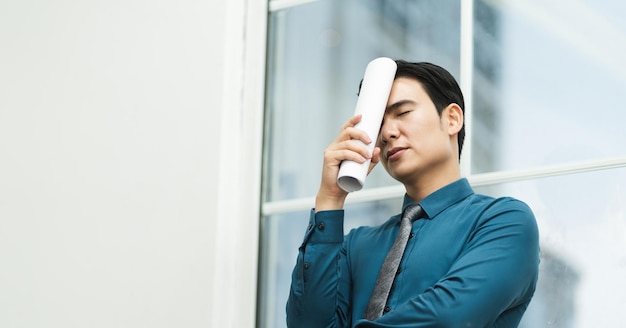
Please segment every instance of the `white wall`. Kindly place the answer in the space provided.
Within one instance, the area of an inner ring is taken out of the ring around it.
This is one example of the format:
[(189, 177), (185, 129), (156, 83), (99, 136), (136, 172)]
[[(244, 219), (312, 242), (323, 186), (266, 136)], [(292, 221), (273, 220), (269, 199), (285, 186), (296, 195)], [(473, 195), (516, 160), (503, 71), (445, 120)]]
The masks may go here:
[[(224, 88), (228, 68), (225, 57), (243, 49), (228, 47), (226, 40), (239, 37), (239, 31), (230, 31), (244, 20), (243, 1), (145, 0), (82, 1), (0, 0), (0, 327), (215, 327), (216, 304), (220, 271), (216, 269), (223, 246), (215, 237), (230, 227), (220, 223), (218, 201), (237, 191), (237, 186), (219, 195), (219, 163), (222, 114), (238, 108), (226, 108), (224, 96), (234, 92)], [(238, 320), (248, 325), (254, 318), (252, 298)], [(247, 285), (254, 284), (255, 271), (245, 277)], [(242, 89), (241, 79), (229, 82), (230, 87)], [(239, 18), (236, 25), (227, 25), (226, 16)], [(237, 295), (254, 296), (254, 291), (231, 291)], [(247, 260), (256, 269), (256, 253)], [(254, 225), (246, 233), (256, 239)], [(242, 247), (234, 250), (235, 255), (248, 251)], [(229, 173), (238, 172), (242, 168), (233, 166)], [(244, 220), (236, 217), (227, 219), (236, 222)]]

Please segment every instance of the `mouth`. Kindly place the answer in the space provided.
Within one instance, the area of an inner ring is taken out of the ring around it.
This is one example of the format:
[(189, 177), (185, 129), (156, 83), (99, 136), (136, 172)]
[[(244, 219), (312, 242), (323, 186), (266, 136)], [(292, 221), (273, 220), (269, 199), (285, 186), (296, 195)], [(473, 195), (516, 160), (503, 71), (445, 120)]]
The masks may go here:
[(386, 156), (387, 160), (391, 161), (394, 160), (398, 159), (408, 147), (394, 147), (387, 151)]

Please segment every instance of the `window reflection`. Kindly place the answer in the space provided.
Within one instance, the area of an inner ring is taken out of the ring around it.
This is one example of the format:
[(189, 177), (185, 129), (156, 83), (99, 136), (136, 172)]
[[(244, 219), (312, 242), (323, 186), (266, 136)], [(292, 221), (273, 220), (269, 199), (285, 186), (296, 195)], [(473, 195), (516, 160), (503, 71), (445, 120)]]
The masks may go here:
[(523, 200), (528, 203), (535, 213), (539, 227), (542, 252), (538, 288), (520, 327), (626, 327), (626, 297), (622, 291), (626, 290), (626, 282), (622, 277), (626, 276), (626, 183), (626, 168), (571, 175), (476, 188), (475, 192), (488, 193), (495, 196), (512, 196)]
[(530, 0), (526, 1), (506, 1), (476, 0), (474, 43), (475, 47), (473, 127), (473, 154), (472, 173), (523, 168), (622, 155), (626, 149), (626, 131), (621, 124), (626, 118), (626, 111), (614, 104), (622, 103), (622, 95), (626, 94), (626, 69), (622, 62), (626, 54), (626, 22), (615, 12), (625, 12), (626, 6), (623, 1), (614, 0), (592, 1), (570, 1), (565, 6), (559, 1)]

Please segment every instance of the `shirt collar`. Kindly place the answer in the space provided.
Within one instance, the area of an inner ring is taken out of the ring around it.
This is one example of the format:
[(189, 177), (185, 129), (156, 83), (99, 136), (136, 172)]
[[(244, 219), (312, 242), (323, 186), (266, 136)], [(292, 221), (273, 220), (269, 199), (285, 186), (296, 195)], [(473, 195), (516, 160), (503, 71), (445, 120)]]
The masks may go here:
[[(447, 208), (474, 193), (474, 192), (466, 178), (462, 178), (445, 186), (437, 190), (429, 195), (418, 204), (423, 208), (429, 219), (434, 219), (436, 216)], [(407, 194), (405, 194), (402, 209), (402, 214), (409, 205), (415, 204), (415, 201), (410, 198)]]

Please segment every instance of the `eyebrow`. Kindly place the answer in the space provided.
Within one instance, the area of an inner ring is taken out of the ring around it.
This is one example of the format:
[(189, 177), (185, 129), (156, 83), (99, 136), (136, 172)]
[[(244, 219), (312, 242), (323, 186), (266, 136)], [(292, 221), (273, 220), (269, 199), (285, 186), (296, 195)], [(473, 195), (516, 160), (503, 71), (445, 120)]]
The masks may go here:
[(403, 106), (408, 104), (413, 105), (417, 103), (415, 101), (406, 99), (407, 100), (401, 100), (390, 105), (385, 109), (386, 114), (387, 113), (397, 109)]

